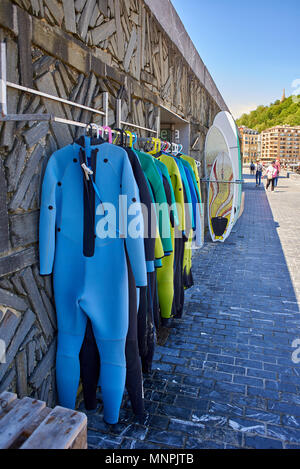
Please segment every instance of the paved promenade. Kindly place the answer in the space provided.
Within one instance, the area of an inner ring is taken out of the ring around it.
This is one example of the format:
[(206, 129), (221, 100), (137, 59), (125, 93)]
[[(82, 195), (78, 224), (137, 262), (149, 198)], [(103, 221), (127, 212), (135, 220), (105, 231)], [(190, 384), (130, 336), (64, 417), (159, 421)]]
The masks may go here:
[(208, 240), (203, 250), (197, 253), (193, 268), (195, 285), (186, 295), (185, 315), (171, 333), (165, 346), (157, 348), (153, 373), (145, 379), (145, 397), (149, 414), (143, 425), (136, 423), (125, 399), (119, 425), (112, 427), (105, 426), (100, 413), (89, 416), (89, 448), (131, 448), (142, 449), (179, 448), (183, 449), (248, 448), (300, 448), (300, 365), (292, 361), (294, 340), (300, 339), (300, 183), (287, 179), (281, 179), (276, 193), (266, 193), (264, 188), (256, 188), (253, 177), (245, 174), (245, 211), (226, 244), (213, 244)]

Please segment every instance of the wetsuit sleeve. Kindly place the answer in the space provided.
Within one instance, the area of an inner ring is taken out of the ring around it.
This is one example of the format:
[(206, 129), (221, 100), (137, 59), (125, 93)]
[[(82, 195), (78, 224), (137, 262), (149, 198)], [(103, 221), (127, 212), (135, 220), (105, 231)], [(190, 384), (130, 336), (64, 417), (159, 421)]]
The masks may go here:
[[(125, 240), (128, 254), (137, 287), (142, 287), (147, 286), (147, 274), (145, 253), (144, 238), (140, 233), (144, 234), (144, 224), (142, 210), (140, 202), (140, 198), (138, 188), (127, 154), (124, 159), (122, 178), (122, 195), (126, 196), (127, 200), (127, 236)], [(132, 230), (134, 226), (139, 227), (139, 231), (140, 235), (137, 237), (132, 236)], [(134, 207), (134, 215), (131, 215), (132, 211)]]
[(56, 190), (57, 186), (56, 165), (54, 154), (50, 159), (46, 169), (43, 181), (39, 224), (39, 246), (40, 268), (40, 275), (48, 275), (52, 273), (53, 268), (55, 251), (56, 213)]
[(162, 259), (164, 256), (164, 252), (162, 242), (157, 228), (157, 235), (155, 243), (155, 259)]
[(185, 221), (185, 203), (184, 196), (183, 183), (178, 170), (178, 173), (176, 177), (175, 194), (176, 203), (178, 204), (179, 216), (179, 225), (178, 227), (179, 231), (180, 231), (184, 232), (186, 228)]

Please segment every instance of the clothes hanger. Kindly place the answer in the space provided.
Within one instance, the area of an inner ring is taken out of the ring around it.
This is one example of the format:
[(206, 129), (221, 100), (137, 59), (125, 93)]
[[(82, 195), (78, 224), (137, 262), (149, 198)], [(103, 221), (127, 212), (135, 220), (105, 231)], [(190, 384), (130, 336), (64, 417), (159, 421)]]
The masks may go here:
[(129, 137), (129, 145), (131, 149), (133, 146), (133, 134), (129, 131), (126, 130), (125, 132), (126, 134), (126, 138)]
[(109, 136), (108, 141), (111, 145), (113, 143), (112, 136), (112, 129), (108, 126), (104, 126), (103, 128), (103, 132), (106, 132), (104, 131), (108, 132)]
[(163, 151), (166, 153), (170, 153), (171, 145), (171, 143), (166, 141), (164, 142), (166, 146)]
[(151, 138), (152, 142), (153, 144), (154, 142), (154, 149), (148, 152), (150, 155), (154, 155), (159, 152), (157, 150), (158, 143), (158, 139), (154, 138)]
[(96, 136), (98, 131), (99, 126), (98, 125), (94, 123), (91, 123), (87, 125), (85, 129), (85, 135), (88, 136), (89, 136), (89, 132), (91, 132), (90, 136), (92, 137), (93, 135), (93, 129), (97, 130), (96, 131)]
[(134, 145), (137, 143), (138, 139), (137, 134), (133, 133), (132, 134), (134, 138), (134, 140), (131, 148), (134, 149)]
[(119, 128), (116, 128), (115, 131), (120, 135), (121, 139), (121, 144), (120, 142), (119, 146), (124, 147), (126, 145), (126, 141), (127, 135), (126, 137), (125, 131)]
[[(115, 141), (114, 139), (113, 144), (120, 145), (118, 146), (123, 146), (123, 139), (124, 141), (123, 136), (123, 131), (121, 129), (117, 128), (115, 128), (116, 136)], [(117, 144), (119, 136), (120, 138), (120, 143), (118, 143)]]

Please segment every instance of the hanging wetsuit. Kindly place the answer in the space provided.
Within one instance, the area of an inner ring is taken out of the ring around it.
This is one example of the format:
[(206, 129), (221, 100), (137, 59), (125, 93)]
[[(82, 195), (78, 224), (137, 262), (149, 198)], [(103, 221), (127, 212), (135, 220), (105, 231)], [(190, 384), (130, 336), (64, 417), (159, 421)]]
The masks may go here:
[(200, 179), (197, 166), (195, 161), (192, 157), (185, 155), (180, 155), (181, 160), (184, 160), (189, 163), (190, 166), (193, 172), (193, 177), (194, 183), (197, 187), (197, 194), (199, 199), (200, 217), (200, 224), (201, 222), (200, 231), (200, 238), (197, 237), (196, 242), (196, 246), (198, 247), (202, 247), (204, 243), (204, 213), (202, 201), (201, 188)]
[[(157, 284), (161, 315), (163, 319), (168, 319), (171, 317), (174, 298), (174, 253), (176, 256), (175, 244), (175, 230), (171, 226), (173, 252), (170, 256), (163, 259), (163, 267), (157, 271)], [(176, 202), (179, 206), (179, 210), (177, 214), (179, 221), (178, 229), (182, 232), (185, 230), (185, 212), (183, 186), (182, 181), (178, 167), (174, 159), (170, 156), (162, 154), (156, 158), (165, 165), (169, 173), (175, 197)]]
[[(155, 250), (156, 256), (160, 250), (161, 253), (158, 258), (155, 259), (155, 272), (147, 275), (151, 276), (150, 277), (150, 282), (148, 282), (150, 289), (148, 289), (147, 301), (148, 309), (148, 321), (152, 316), (156, 332), (160, 327), (160, 314), (158, 298), (157, 287), (157, 270), (162, 267), (162, 260), (164, 257), (164, 253), (162, 244), (161, 239), (159, 233), (156, 242), (156, 248)], [(147, 373), (151, 370), (152, 364), (152, 360), (150, 361), (149, 357), (151, 357), (151, 350), (148, 352), (143, 354), (142, 358), (143, 368), (143, 372)], [(149, 190), (151, 194), (153, 204), (155, 208), (157, 207), (155, 201), (153, 190), (149, 181), (148, 182)], [(158, 215), (156, 211), (156, 220), (158, 220)]]
[(167, 201), (162, 179), (157, 168), (155, 164), (154, 158), (150, 155), (140, 151), (135, 150), (144, 171), (151, 185), (156, 203), (160, 205), (160, 208), (158, 218), (159, 230), (164, 250), (165, 255), (169, 255), (173, 250), (170, 228), (169, 224), (164, 221), (169, 220), (169, 213)]
[[(197, 166), (194, 159), (190, 157), (185, 155), (181, 155), (180, 158), (186, 169), (187, 168), (192, 178), (193, 182), (193, 186), (196, 191), (197, 202), (196, 213), (196, 234), (194, 242), (196, 247), (200, 248), (203, 247), (204, 241), (204, 216), (201, 195), (201, 191), (200, 180), (198, 172)], [(189, 288), (193, 285), (192, 264), (192, 236), (190, 236), (188, 244), (186, 242), (184, 257), (184, 280), (185, 288)]]
[[(136, 288), (129, 260), (127, 257), (129, 282), (129, 327), (126, 342), (126, 386), (132, 406), (133, 412), (137, 415), (142, 416), (144, 412), (142, 377), (138, 343), (137, 309)], [(85, 406), (87, 410), (93, 409), (97, 408), (96, 392), (100, 367), (100, 359), (91, 324), (88, 322), (85, 338), (80, 354), (81, 374)], [(145, 236), (144, 235), (145, 254), (148, 272), (154, 272), (154, 259), (155, 237), (152, 237), (151, 229), (152, 211), (152, 200), (142, 168), (136, 155), (130, 148), (125, 148), (138, 186), (141, 202), (147, 211), (143, 212)], [(147, 293), (147, 287), (142, 287), (140, 294), (139, 335), (142, 340), (146, 340), (149, 348), (149, 341), (154, 351), (155, 340), (153, 332), (147, 321), (147, 315), (143, 314), (144, 302), (144, 289)], [(100, 138), (98, 141), (94, 140), (93, 145), (98, 144), (104, 141)], [(155, 216), (152, 221), (155, 223)], [(156, 233), (156, 226), (154, 226)]]
[(196, 225), (195, 230), (190, 233), (189, 239), (185, 246), (184, 254), (183, 271), (183, 280), (184, 288), (187, 289), (192, 287), (194, 283), (193, 281), (192, 268), (192, 244), (195, 239), (195, 246), (202, 246), (202, 232), (201, 209), (200, 200), (201, 200), (195, 176), (193, 171), (189, 163), (185, 160), (181, 158), (181, 161), (184, 166), (191, 193), (194, 217), (195, 223)]
[[(132, 203), (139, 205), (139, 193), (127, 155), (123, 149), (107, 143), (91, 148), (89, 138), (85, 138), (85, 149), (76, 143), (54, 153), (48, 162), (43, 183), (40, 219), (40, 274), (44, 275), (55, 274), (53, 279), (58, 325), (58, 343), (56, 364), (57, 386), (60, 405), (74, 409), (80, 374), (79, 355), (86, 331), (87, 317), (90, 318), (101, 359), (101, 372), (100, 377), (105, 421), (113, 424), (117, 422), (123, 395), (126, 375), (125, 343), (128, 330), (128, 274), (125, 249), (126, 246), (137, 286), (144, 287), (147, 283), (144, 242), (143, 238), (124, 237), (130, 222), (143, 228), (143, 218), (140, 210), (137, 216), (127, 214)], [(107, 213), (107, 202), (116, 210), (116, 220), (111, 220)], [(94, 174), (90, 176), (81, 169), (81, 163), (91, 168)], [(127, 203), (119, 208), (119, 199), (121, 195), (127, 196)], [(103, 230), (107, 226), (111, 237), (103, 239)], [(117, 225), (120, 218), (125, 221), (127, 216), (127, 224)]]
[[(196, 230), (195, 226), (195, 231), (191, 229), (188, 241), (185, 243), (184, 250), (184, 254), (182, 270), (182, 275), (183, 275), (182, 279), (184, 290), (192, 287), (194, 283), (192, 273), (192, 244)], [(189, 185), (192, 199), (194, 219), (196, 223), (199, 222), (200, 216), (198, 209), (198, 200), (196, 191), (193, 180), (189, 171), (185, 164), (189, 164), (185, 162), (184, 164), (187, 178)]]

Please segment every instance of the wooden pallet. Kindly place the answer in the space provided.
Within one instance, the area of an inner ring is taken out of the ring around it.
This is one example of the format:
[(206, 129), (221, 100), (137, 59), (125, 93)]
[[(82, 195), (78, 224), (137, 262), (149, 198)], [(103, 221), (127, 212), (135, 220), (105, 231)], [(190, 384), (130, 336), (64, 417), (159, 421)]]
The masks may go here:
[(0, 449), (87, 449), (87, 419), (86, 415), (81, 413), (60, 407), (53, 409), (48, 408), (44, 402), (31, 399), (26, 397), (21, 400), (17, 399), (17, 395), (7, 392), (0, 394)]

